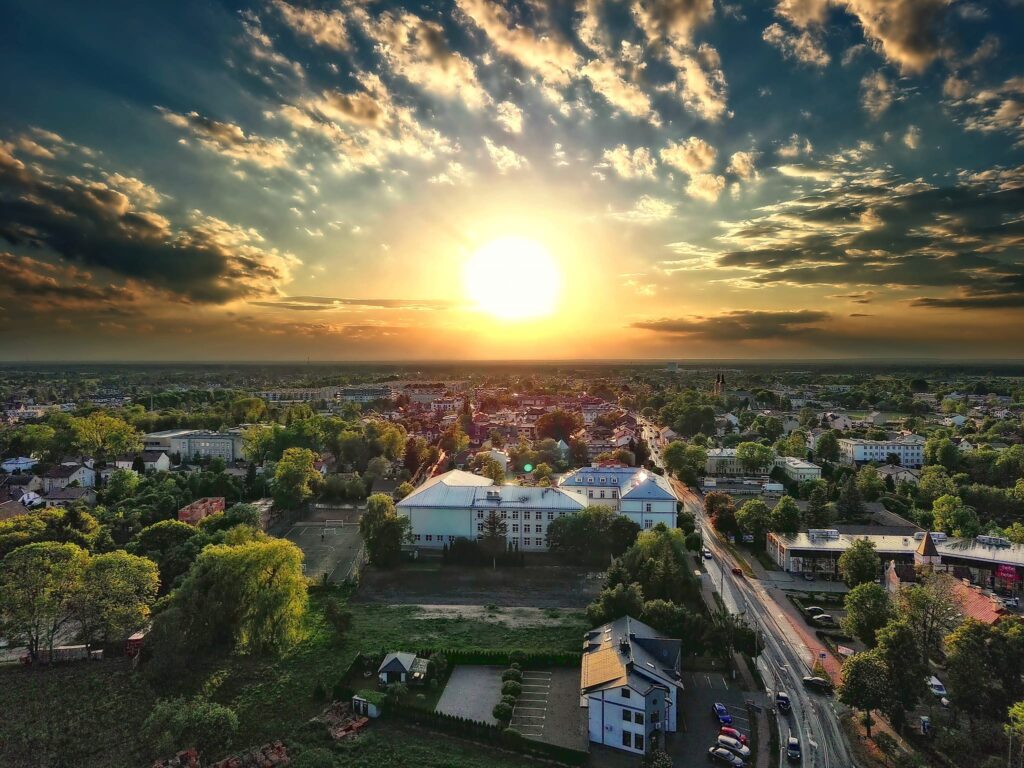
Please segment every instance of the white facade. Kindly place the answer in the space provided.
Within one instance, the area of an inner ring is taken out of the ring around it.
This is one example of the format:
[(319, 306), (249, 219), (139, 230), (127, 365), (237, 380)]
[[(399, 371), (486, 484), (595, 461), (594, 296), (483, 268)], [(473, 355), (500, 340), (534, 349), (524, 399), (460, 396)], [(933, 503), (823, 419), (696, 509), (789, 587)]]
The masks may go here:
[(810, 462), (795, 457), (783, 456), (778, 456), (775, 460), (775, 466), (781, 468), (783, 472), (790, 480), (800, 483), (810, 480), (818, 480), (821, 476), (821, 467)]
[(871, 440), (844, 438), (838, 440), (841, 464), (852, 465), (871, 462), (887, 463), (890, 455), (897, 455), (899, 465), (912, 468), (921, 468), (924, 463), (924, 438), (918, 435), (906, 435), (893, 440)]
[(203, 458), (220, 458), (229, 463), (243, 458), (243, 440), (241, 430), (232, 430), (225, 432), (216, 432), (194, 431), (170, 439), (170, 452), (180, 454), (182, 461), (187, 461), (196, 456)]
[(651, 528), (660, 523), (669, 528), (676, 528), (677, 498), (671, 485), (664, 477), (637, 467), (609, 467), (583, 467), (561, 477), (558, 483), (560, 488), (571, 489), (586, 495), (587, 506), (608, 506), (634, 521), (643, 529)]
[(48, 494), (56, 490), (62, 489), (74, 483), (83, 488), (90, 488), (95, 486), (96, 473), (93, 469), (84, 465), (71, 466), (67, 465), (62, 465), (47, 472), (43, 478), (43, 486), (44, 494)]
[(770, 470), (770, 465), (752, 473), (745, 469), (737, 457), (737, 448), (712, 448), (707, 451), (707, 457), (705, 467), (706, 474), (713, 476), (743, 476), (753, 474), (767, 474)]

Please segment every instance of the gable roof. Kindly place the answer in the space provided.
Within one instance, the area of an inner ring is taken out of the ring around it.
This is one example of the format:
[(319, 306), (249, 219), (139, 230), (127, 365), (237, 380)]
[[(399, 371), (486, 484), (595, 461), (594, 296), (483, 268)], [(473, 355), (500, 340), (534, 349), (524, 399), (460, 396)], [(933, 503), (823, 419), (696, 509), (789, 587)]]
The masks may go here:
[(916, 554), (923, 557), (939, 557), (939, 554), (929, 532), (925, 532), (917, 549)]
[(406, 652), (391, 652), (384, 659), (378, 670), (378, 674), (386, 672), (404, 672), (408, 673), (412, 668), (416, 660), (415, 654)]
[(581, 674), (581, 694), (625, 685), (645, 693), (655, 686), (667, 688), (678, 684), (677, 664), (681, 649), (681, 640), (664, 637), (649, 626), (627, 615), (585, 634)]

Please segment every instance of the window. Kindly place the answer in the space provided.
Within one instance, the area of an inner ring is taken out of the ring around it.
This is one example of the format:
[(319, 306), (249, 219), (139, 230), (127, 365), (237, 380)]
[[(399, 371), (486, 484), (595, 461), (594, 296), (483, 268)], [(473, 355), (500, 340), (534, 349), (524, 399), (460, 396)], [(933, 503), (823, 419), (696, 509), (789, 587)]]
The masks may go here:
[(602, 476), (599, 481), (603, 484), (606, 482), (606, 477)]
[(478, 532), (482, 532), (483, 530), (483, 523), (477, 523), (477, 530)]
[(650, 503), (646, 503), (645, 506), (645, 511), (647, 512), (651, 512), (652, 510), (652, 504)]
[(547, 515), (547, 519), (550, 521), (554, 519), (554, 511), (548, 511)]
[(648, 529), (653, 527), (653, 521), (648, 519), (649, 520), (645, 520), (644, 525), (645, 529)]
[(519, 518), (519, 512), (517, 511), (513, 511), (512, 514), (512, 519), (514, 520), (518, 520)]
[(634, 740), (634, 748), (638, 750), (643, 751), (644, 747), (644, 736), (635, 732), (633, 742)]
[(592, 489), (588, 489), (588, 498), (594, 498), (593, 491)]
[(454, 542), (456, 537), (454, 536), (456, 535), (449, 535), (448, 537), (448, 541), (450, 542)]
[(539, 547), (543, 547), (543, 539), (541, 538), (535, 538), (535, 545)]
[(622, 711), (622, 721), (629, 722), (631, 718), (630, 710), (623, 708)]
[(415, 534), (414, 536), (414, 540), (416, 541), (420, 541), (421, 539), (421, 535), (419, 534)]
[(660, 710), (653, 710), (651, 716), (651, 723), (660, 723)]
[(611, 480), (612, 484), (617, 484), (617, 482), (618, 478), (613, 476)]
[(603, 499), (605, 498), (605, 491), (602, 489), (600, 492), (600, 498)]
[(425, 540), (429, 542), (433, 540), (433, 536), (431, 534), (427, 534), (426, 536), (425, 534)]
[(634, 717), (634, 721), (636, 724), (643, 725), (644, 723), (644, 713), (640, 712), (636, 712)]
[(586, 478), (586, 482), (592, 484), (593, 482), (593, 476), (587, 476)]
[(631, 693), (630, 689), (626, 688), (624, 688), (621, 692), (622, 698), (628, 699), (631, 697)]
[(611, 492), (611, 498), (613, 499), (617, 498), (617, 491), (613, 489)]
[(564, 511), (560, 511), (558, 514), (559, 517), (564, 517), (566, 513)]
[(542, 514), (540, 511), (536, 511), (535, 514), (535, 520), (541, 520), (542, 518)]
[(507, 512), (503, 510), (500, 513), (500, 517), (502, 520), (507, 519)]
[(477, 519), (482, 519), (483, 517), (483, 512), (481, 511), (477, 511)]
[(622, 734), (622, 742), (623, 746), (627, 747), (631, 747), (631, 733), (624, 731)]
[(518, 533), (519, 531), (519, 525), (514, 523), (513, 525), (512, 523), (512, 532), (514, 533)]

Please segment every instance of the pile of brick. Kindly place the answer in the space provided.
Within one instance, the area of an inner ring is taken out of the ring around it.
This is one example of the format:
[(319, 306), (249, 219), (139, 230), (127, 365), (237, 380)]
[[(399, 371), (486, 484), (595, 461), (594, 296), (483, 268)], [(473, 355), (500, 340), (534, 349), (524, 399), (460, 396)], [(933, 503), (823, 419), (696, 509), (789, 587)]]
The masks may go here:
[(331, 738), (336, 741), (343, 740), (355, 735), (369, 723), (369, 718), (352, 713), (351, 705), (347, 702), (335, 701), (326, 708), (314, 721), (323, 723), (326, 727)]
[(212, 765), (211, 768), (274, 768), (288, 765), (290, 761), (286, 748), (281, 741), (274, 741), (239, 755), (227, 758)]
[(163, 760), (159, 760), (154, 763), (152, 768), (200, 768), (200, 765), (197, 751), (194, 748), (178, 752), (174, 757)]

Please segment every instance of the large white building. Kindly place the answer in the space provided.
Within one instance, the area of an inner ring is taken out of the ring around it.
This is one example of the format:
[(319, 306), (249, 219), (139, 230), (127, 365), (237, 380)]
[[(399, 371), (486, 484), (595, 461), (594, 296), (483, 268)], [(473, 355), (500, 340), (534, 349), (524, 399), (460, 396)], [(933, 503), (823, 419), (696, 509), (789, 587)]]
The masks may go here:
[(581, 705), (587, 709), (589, 740), (633, 754), (643, 754), (664, 747), (664, 733), (675, 732), (679, 704), (681, 640), (663, 637), (647, 625), (627, 615), (585, 634), (581, 674)]
[(186, 462), (196, 457), (205, 458), (220, 458), (229, 463), (243, 458), (243, 428), (232, 428), (222, 432), (177, 429), (151, 433), (144, 436), (143, 443), (145, 451), (161, 451), (171, 454), (177, 454)]
[(662, 523), (669, 528), (676, 528), (677, 498), (667, 478), (642, 468), (618, 466), (596, 466), (578, 469), (561, 477), (558, 483), (559, 488), (577, 491), (586, 495), (588, 506), (599, 505), (608, 506), (634, 521), (643, 529)]
[(821, 476), (821, 467), (810, 462), (795, 457), (785, 456), (778, 456), (775, 460), (775, 466), (781, 469), (786, 476), (791, 480), (795, 482), (800, 483), (810, 480), (818, 480)]
[(758, 471), (752, 473), (745, 469), (742, 463), (737, 457), (737, 448), (712, 448), (707, 451), (705, 470), (707, 475), (716, 477), (743, 476), (753, 474), (768, 474), (771, 468), (771, 464), (763, 467)]
[(589, 468), (573, 473), (556, 486), (542, 487), (494, 484), (493, 480), (460, 470), (453, 470), (430, 479), (396, 504), (398, 513), (409, 518), (414, 542), (418, 547), (439, 549), (459, 538), (475, 539), (483, 532), (484, 522), (494, 510), (506, 524), (506, 535), (510, 544), (526, 551), (547, 551), (547, 526), (555, 519), (581, 511), (589, 506), (606, 505), (635, 521), (642, 528), (650, 528), (659, 523), (676, 527), (676, 498), (664, 478), (636, 468)]
[(840, 438), (838, 442), (841, 463), (852, 466), (870, 462), (888, 463), (891, 455), (898, 457), (898, 464), (905, 467), (920, 468), (924, 463), (924, 450), (925, 438), (911, 433), (892, 440), (872, 440), (848, 438)]

